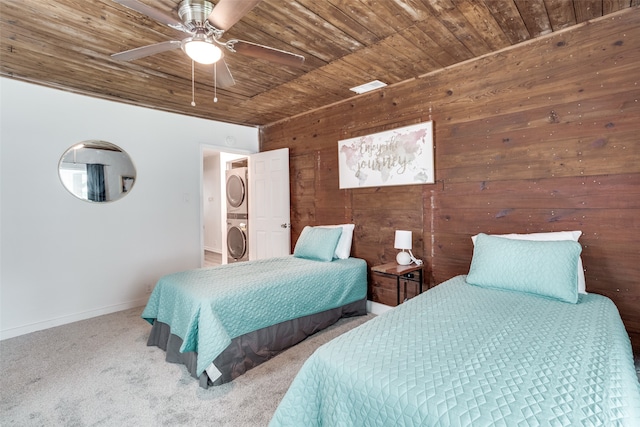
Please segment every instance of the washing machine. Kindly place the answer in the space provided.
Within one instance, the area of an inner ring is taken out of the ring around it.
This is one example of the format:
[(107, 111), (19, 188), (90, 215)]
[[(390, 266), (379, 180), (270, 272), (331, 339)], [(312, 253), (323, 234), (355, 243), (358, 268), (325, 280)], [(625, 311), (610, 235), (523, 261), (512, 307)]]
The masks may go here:
[(227, 219), (227, 243), (228, 263), (232, 263), (237, 262), (249, 260), (248, 253), (248, 242), (247, 219), (247, 214), (237, 214), (229, 213)]
[(248, 168), (246, 167), (237, 168), (226, 170), (226, 189), (227, 211), (228, 214), (248, 214), (248, 187), (247, 183), (248, 175)]

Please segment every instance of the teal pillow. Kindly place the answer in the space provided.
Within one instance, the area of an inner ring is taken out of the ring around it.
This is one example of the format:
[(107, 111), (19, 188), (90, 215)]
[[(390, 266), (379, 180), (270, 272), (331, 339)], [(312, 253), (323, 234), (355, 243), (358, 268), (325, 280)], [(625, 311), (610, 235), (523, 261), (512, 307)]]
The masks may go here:
[(577, 286), (577, 265), (582, 248), (579, 243), (571, 240), (559, 241), (543, 241), (515, 240), (483, 234), (479, 234), (476, 240), (470, 271), (466, 279), (467, 283), (483, 287), (503, 289), (524, 292), (543, 296), (571, 303), (576, 303), (578, 299)]
[(323, 261), (332, 261), (339, 240), (342, 233), (342, 228), (327, 228), (306, 226), (299, 237), (294, 250), (294, 257)]

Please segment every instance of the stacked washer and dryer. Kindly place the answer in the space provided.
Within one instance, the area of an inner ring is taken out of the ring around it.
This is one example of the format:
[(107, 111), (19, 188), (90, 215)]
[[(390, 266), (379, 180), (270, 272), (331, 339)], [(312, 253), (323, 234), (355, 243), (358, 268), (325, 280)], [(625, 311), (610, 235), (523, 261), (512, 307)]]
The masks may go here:
[(248, 167), (238, 167), (226, 170), (226, 188), (227, 210), (227, 243), (228, 263), (231, 263), (248, 260), (248, 185)]

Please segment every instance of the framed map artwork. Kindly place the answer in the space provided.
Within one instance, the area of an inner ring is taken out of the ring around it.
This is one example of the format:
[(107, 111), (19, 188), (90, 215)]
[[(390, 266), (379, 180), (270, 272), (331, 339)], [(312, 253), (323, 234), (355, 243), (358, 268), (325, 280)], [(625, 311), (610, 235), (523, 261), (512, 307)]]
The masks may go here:
[(432, 121), (417, 124), (369, 135), (338, 141), (339, 171), (339, 189), (386, 186), (435, 183), (433, 145), (433, 130)]

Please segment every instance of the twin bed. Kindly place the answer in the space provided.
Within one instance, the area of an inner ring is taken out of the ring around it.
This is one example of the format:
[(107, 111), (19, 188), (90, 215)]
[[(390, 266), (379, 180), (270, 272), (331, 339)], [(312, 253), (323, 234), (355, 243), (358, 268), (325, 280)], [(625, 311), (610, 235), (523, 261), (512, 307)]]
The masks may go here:
[[(636, 377), (629, 339), (615, 306), (607, 297), (584, 293), (578, 233), (537, 236), (477, 236), (470, 273), (453, 278), (323, 345), (306, 361), (273, 416), (270, 426), (353, 426), (424, 425), (428, 426), (551, 425), (640, 426), (640, 385)], [(218, 380), (225, 381), (233, 378), (218, 360), (217, 351), (203, 350), (212, 325), (219, 323), (218, 315), (207, 313), (210, 302), (196, 304), (200, 299), (198, 280), (189, 280), (193, 303), (166, 290), (174, 302), (169, 316), (160, 308), (153, 328), (165, 319), (182, 338), (182, 351), (197, 351), (196, 374), (207, 376), (206, 383), (217, 383), (207, 371), (223, 371)], [(344, 293), (323, 309), (308, 307), (309, 300), (324, 299), (331, 291), (319, 290), (320, 283), (309, 284), (301, 293), (299, 303), (289, 294), (301, 287), (297, 281), (285, 282), (286, 273), (268, 287), (286, 299), (276, 304), (305, 307), (292, 315), (296, 318), (337, 310), (323, 325), (343, 315), (362, 314), (362, 301), (366, 294), (366, 269), (364, 265), (364, 289), (346, 284), (348, 273), (341, 271), (335, 281)], [(264, 310), (252, 307), (243, 321), (252, 324), (228, 329), (223, 344), (233, 348), (236, 335), (242, 337), (260, 325), (253, 324), (253, 319), (276, 315), (277, 325), (287, 322), (274, 307)], [(352, 262), (360, 283), (364, 261), (351, 258), (326, 262), (295, 257), (257, 262), (257, 271), (266, 270), (265, 263), (295, 262), (304, 261), (333, 268)], [(239, 280), (228, 287), (239, 287), (248, 303), (263, 299), (262, 289), (250, 297), (253, 288)], [(173, 325), (175, 311), (195, 304), (200, 308), (187, 310), (193, 315)], [(195, 330), (179, 326), (196, 322)], [(151, 307), (164, 305), (150, 301)], [(159, 282), (160, 294), (165, 285)], [(299, 341), (294, 338), (287, 346)]]
[(628, 338), (615, 307), (609, 299), (593, 294), (581, 295), (577, 304), (570, 304), (523, 293), (489, 289), (468, 284), (465, 276), (458, 276), (340, 336), (320, 348), (307, 360), (284, 397), (271, 422), (271, 426), (634, 426), (640, 425), (640, 392), (633, 365)]
[(203, 388), (228, 382), (316, 332), (329, 326), (341, 318), (366, 314), (367, 266), (364, 260), (349, 257), (353, 228), (352, 223), (333, 227), (305, 227), (294, 250), (294, 255), (225, 265), (218, 267), (186, 271), (164, 276), (158, 281), (142, 314), (153, 326), (147, 343), (165, 349), (167, 362), (183, 363)]

